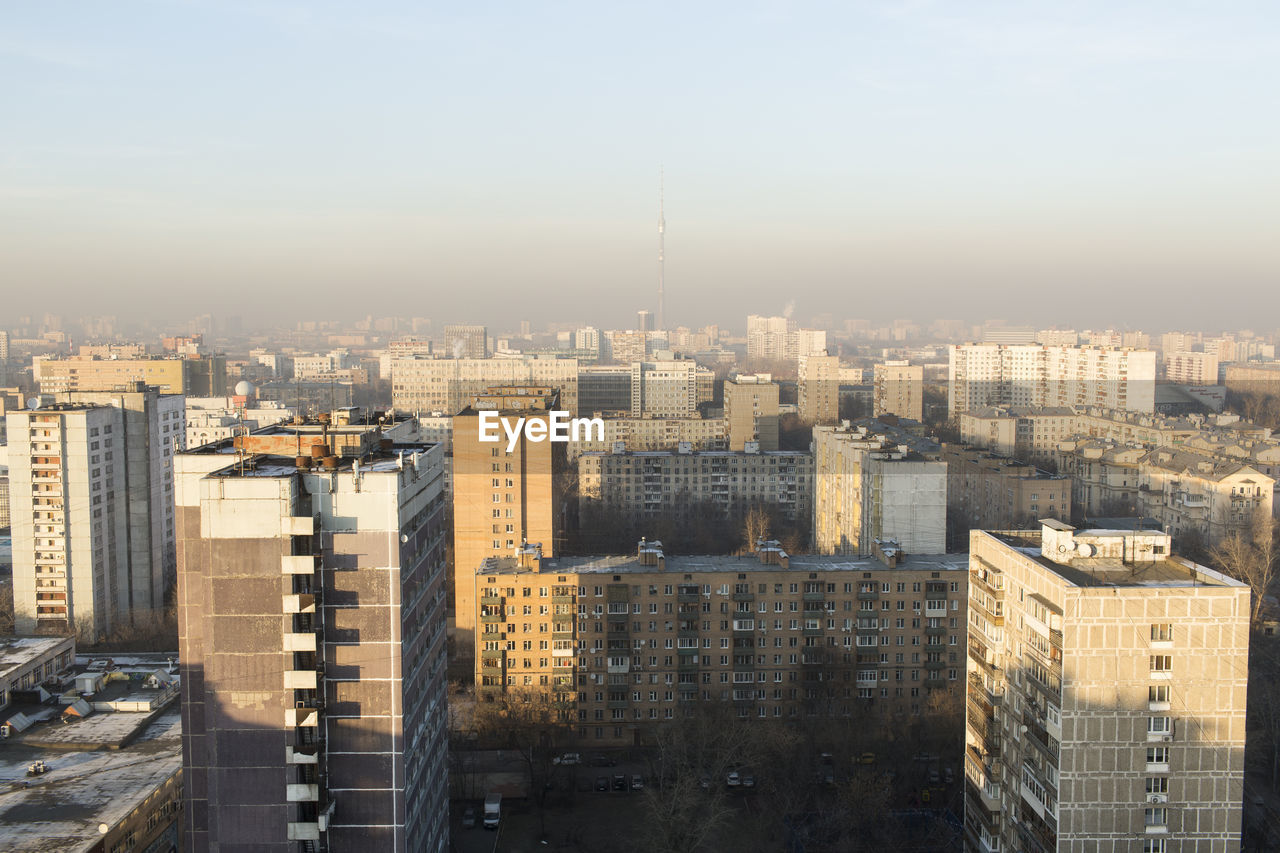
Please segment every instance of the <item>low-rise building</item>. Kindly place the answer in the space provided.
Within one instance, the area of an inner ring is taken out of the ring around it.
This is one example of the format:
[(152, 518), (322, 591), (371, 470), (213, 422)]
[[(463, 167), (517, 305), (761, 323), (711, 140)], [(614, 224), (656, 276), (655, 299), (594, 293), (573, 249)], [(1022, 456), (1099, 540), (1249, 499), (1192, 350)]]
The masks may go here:
[(942, 444), (941, 458), (947, 465), (947, 508), (961, 516), (970, 527), (999, 530), (1020, 528), (1046, 517), (1070, 519), (1071, 479), (1065, 476), (1050, 473), (1014, 459), (997, 455), (983, 449), (957, 445)]
[(1273, 515), (1275, 481), (1249, 465), (1179, 450), (1160, 448), (1147, 453), (1139, 464), (1139, 510), (1142, 515), (1157, 519), (1168, 532), (1176, 536), (1196, 530), (1208, 545), (1215, 545), (1236, 533), (1247, 534), (1257, 512)]

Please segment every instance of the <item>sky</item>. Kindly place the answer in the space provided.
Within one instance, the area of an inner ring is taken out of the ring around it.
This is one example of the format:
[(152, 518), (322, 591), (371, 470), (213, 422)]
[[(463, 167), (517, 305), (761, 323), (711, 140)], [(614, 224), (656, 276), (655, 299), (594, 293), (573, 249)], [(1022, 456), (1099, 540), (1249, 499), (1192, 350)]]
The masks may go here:
[(667, 325), (742, 324), (747, 313), (833, 314), (841, 318), (988, 319), (1085, 328), (1276, 327), (1280, 309), (1280, 254), (1276, 249), (1280, 166), (1280, 10), (1271, 2), (887, 3), (722, 2), (350, 3), (229, 0), (114, 0), (110, 3), (0, 0), (0, 314), (93, 313), (182, 318), (198, 313), (323, 317), (405, 314), (447, 322), (583, 321), (610, 328), (656, 306), (659, 169), (665, 170)]

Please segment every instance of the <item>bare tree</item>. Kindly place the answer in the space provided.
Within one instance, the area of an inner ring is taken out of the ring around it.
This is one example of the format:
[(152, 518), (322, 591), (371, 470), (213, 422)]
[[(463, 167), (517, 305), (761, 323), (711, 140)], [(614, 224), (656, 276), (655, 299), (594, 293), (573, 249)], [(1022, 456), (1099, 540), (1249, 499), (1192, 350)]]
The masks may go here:
[(1280, 564), (1277, 548), (1275, 524), (1269, 513), (1260, 508), (1255, 512), (1247, 529), (1235, 532), (1209, 551), (1210, 557), (1225, 573), (1249, 585), (1252, 591), (1251, 623), (1256, 629), (1263, 608), (1265, 597), (1269, 594)]
[(529, 779), (531, 800), (538, 806), (541, 831), (545, 833), (545, 806), (553, 771), (556, 748), (567, 738), (569, 731), (570, 703), (545, 690), (509, 688), (506, 692), (490, 697), (493, 701), (477, 700), (472, 723), (480, 740), (515, 751), (525, 764)]
[(755, 552), (757, 542), (769, 539), (770, 523), (770, 514), (764, 506), (757, 502), (752, 504), (747, 511), (743, 524), (746, 552)]

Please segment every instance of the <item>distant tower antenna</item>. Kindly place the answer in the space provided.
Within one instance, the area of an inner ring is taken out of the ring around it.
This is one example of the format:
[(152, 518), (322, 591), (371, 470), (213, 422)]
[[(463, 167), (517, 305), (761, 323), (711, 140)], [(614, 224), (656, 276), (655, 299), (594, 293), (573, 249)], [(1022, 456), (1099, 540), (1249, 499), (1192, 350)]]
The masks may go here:
[(664, 235), (665, 229), (664, 206), (664, 170), (660, 165), (660, 199), (658, 229), (658, 260), (659, 272), (657, 316), (657, 330), (665, 330), (664, 303), (665, 299), (664, 292)]

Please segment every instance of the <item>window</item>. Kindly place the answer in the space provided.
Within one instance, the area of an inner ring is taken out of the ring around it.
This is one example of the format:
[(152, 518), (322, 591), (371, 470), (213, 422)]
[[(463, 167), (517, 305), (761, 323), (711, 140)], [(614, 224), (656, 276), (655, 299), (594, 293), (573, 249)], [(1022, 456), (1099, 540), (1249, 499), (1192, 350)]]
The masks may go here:
[(1172, 632), (1173, 628), (1172, 624), (1164, 623), (1150, 625), (1150, 639), (1155, 642), (1168, 642), (1172, 640)]
[(1168, 704), (1170, 700), (1170, 687), (1167, 685), (1151, 685), (1149, 688), (1149, 703), (1156, 704)]
[(1165, 827), (1167, 823), (1166, 809), (1162, 807), (1145, 808), (1144, 815), (1144, 823), (1146, 827)]
[(1144, 839), (1143, 848), (1143, 853), (1167, 853), (1167, 843), (1165, 839)]
[(1171, 656), (1167, 655), (1152, 655), (1150, 658), (1150, 671), (1153, 673), (1171, 673), (1172, 666), (1171, 663)]
[(1148, 723), (1147, 730), (1149, 736), (1167, 736), (1172, 734), (1172, 718), (1167, 716), (1153, 716), (1148, 718)]
[(1145, 779), (1146, 793), (1150, 795), (1154, 794), (1167, 795), (1168, 791), (1168, 777), (1149, 777)]
[(1169, 761), (1169, 747), (1148, 747), (1146, 751), (1146, 763), (1149, 765), (1168, 765)]

